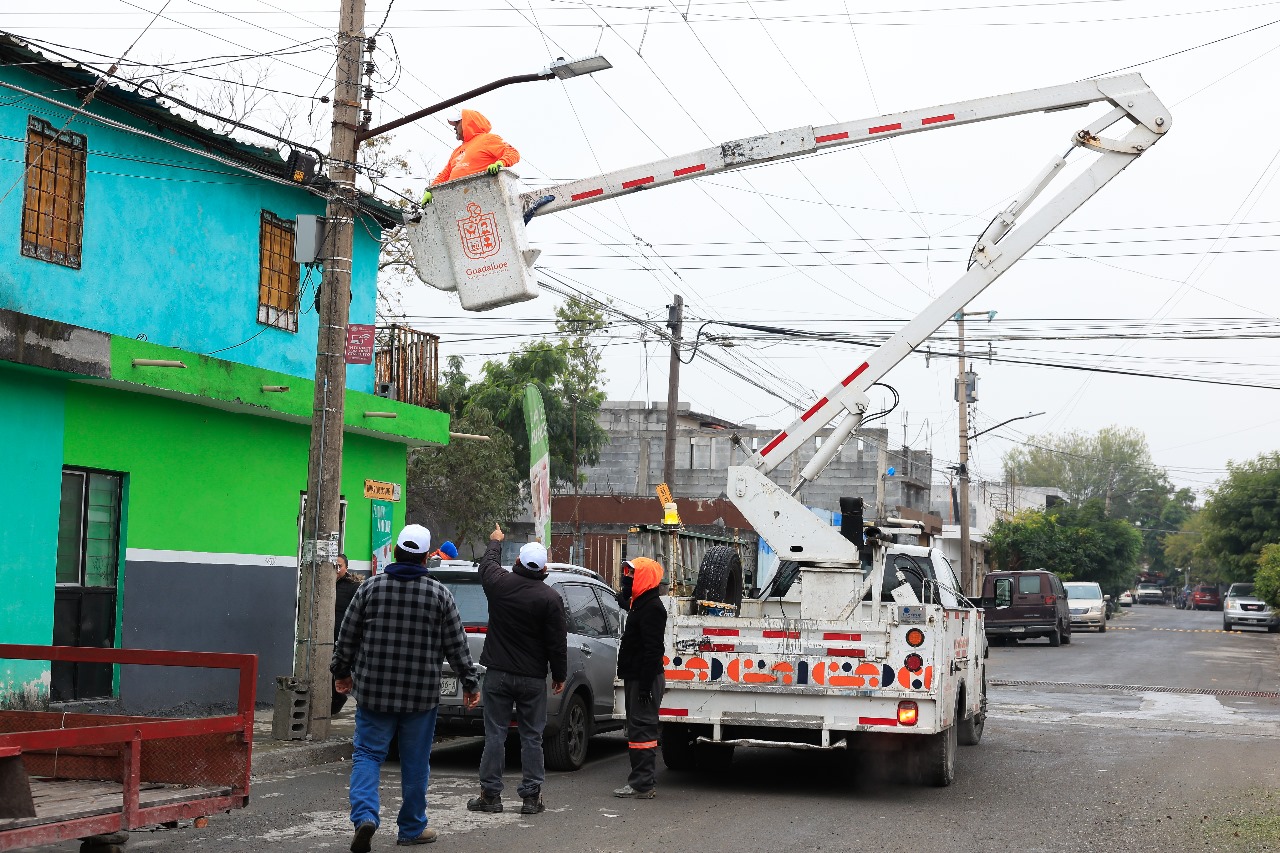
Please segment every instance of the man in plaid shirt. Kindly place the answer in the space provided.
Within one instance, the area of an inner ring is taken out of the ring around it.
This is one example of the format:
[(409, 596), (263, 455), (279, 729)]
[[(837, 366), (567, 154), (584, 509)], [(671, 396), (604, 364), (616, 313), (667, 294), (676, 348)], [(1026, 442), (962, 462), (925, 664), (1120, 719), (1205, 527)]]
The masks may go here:
[(419, 525), (408, 525), (400, 532), (395, 549), (395, 562), (359, 586), (346, 613), (335, 647), (331, 667), (337, 691), (353, 694), (358, 704), (350, 786), (351, 819), (356, 828), (350, 849), (354, 853), (367, 853), (379, 824), (379, 794), (380, 770), (393, 736), (399, 735), (403, 800), (398, 816), (398, 846), (435, 842), (438, 833), (427, 826), (426, 801), (430, 754), (439, 706), (442, 660), (447, 659), (462, 682), (465, 707), (474, 709), (479, 703), (479, 684), (454, 599), (446, 587), (429, 577), (425, 563), (431, 548), (431, 532)]

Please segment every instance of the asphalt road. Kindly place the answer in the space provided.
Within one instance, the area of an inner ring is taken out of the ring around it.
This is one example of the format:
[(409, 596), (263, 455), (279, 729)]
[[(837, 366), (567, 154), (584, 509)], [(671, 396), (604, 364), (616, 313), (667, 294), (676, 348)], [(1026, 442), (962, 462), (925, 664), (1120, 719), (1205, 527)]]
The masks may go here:
[[(991, 713), (981, 745), (961, 748), (955, 785), (943, 790), (886, 783), (876, 767), (779, 750), (739, 750), (730, 771), (713, 774), (660, 772), (658, 799), (642, 802), (615, 800), (609, 791), (625, 782), (627, 763), (623, 739), (611, 735), (594, 740), (587, 767), (574, 774), (551, 774), (543, 792), (549, 811), (534, 817), (469, 814), (464, 801), (475, 793), (479, 743), (470, 739), (436, 749), (430, 792), (430, 820), (442, 834), (436, 850), (479, 851), (804, 851), (1027, 851), (1256, 851), (1280, 848), (1280, 634), (1221, 632), (1221, 615), (1149, 606), (1128, 610), (1105, 635), (1077, 634), (1072, 645), (1053, 648), (1038, 640), (990, 650)], [(345, 807), (346, 765), (339, 764), (255, 782), (250, 809), (211, 818), (209, 828), (136, 833), (128, 848), (176, 853), (347, 850), (350, 830)], [(384, 772), (384, 813), (387, 829), (375, 838), (375, 849), (392, 849), (399, 776), (391, 764)]]

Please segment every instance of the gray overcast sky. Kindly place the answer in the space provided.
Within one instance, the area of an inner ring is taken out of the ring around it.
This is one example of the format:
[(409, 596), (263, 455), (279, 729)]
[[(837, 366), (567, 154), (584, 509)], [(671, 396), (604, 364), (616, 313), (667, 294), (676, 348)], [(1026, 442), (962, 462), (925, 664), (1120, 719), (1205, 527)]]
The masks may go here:
[[(756, 0), (700, 2), (541, 0), (395, 0), (379, 43), (378, 122), (508, 74), (539, 70), (551, 57), (604, 53), (616, 67), (592, 78), (509, 87), (473, 103), (524, 156), (516, 171), (533, 186), (633, 165), (770, 130), (838, 121), (1077, 80), (1134, 65), (1174, 114), (1171, 133), (969, 307), (1000, 312), (995, 323), (969, 322), (971, 349), (1000, 357), (1280, 386), (1276, 338), (1241, 339), (1241, 329), (1274, 337), (1280, 330), (1274, 254), (1280, 247), (1280, 118), (1271, 101), (1280, 65), (1280, 2), (1233, 3), (1081, 0), (1013, 4), (973, 0)], [(892, 332), (961, 274), (974, 235), (1100, 107), (955, 128), (722, 175), (537, 219), (528, 229), (544, 270), (639, 316), (662, 319), (673, 292), (684, 293), (693, 329), (705, 320), (730, 319), (870, 336)], [(1032, 432), (1136, 425), (1176, 483), (1203, 490), (1221, 476), (1227, 462), (1277, 448), (1280, 391), (1106, 375), (981, 360), (976, 430), (1031, 411), (1047, 414), (988, 433), (973, 445), (975, 477), (998, 478), (1002, 453)], [(142, 37), (130, 58), (158, 63), (271, 51), (265, 85), (278, 91), (254, 119), (266, 124), (279, 108), (305, 119), (314, 92), (328, 92), (337, 0), (170, 0), (162, 18)], [(699, 357), (682, 371), (682, 400), (727, 418), (782, 427), (830, 387), (864, 356), (858, 347), (749, 338), (713, 352), (777, 393), (771, 396)], [(132, 42), (165, 0), (52, 0), (26, 11), (5, 3), (0, 27), (36, 39), (115, 57)], [(454, 297), (417, 284), (403, 301), (413, 323), (443, 336), (442, 355), (465, 353), (473, 375), (484, 357), (516, 349), (523, 335), (550, 330), (554, 295), (482, 316), (460, 311)], [(894, 439), (932, 448), (938, 470), (958, 458), (952, 360), (911, 357), (886, 378), (903, 396), (888, 422)], [(665, 398), (667, 349), (622, 322), (603, 340), (612, 399)], [(391, 146), (407, 155), (413, 173), (388, 182), (418, 194), (455, 144), (441, 119), (397, 131)], [(954, 324), (947, 324), (930, 348), (953, 352)], [(368, 31), (376, 29), (388, 7), (378, 0), (367, 10)], [(183, 75), (188, 96), (216, 84)], [(225, 78), (235, 63), (202, 68), (201, 75)], [(327, 128), (327, 105), (316, 105), (315, 127)]]

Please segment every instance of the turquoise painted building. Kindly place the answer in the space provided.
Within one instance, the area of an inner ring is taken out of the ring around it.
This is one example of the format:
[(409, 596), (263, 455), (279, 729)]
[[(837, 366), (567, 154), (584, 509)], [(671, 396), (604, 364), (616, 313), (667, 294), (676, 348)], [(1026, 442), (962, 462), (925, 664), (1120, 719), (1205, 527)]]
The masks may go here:
[[(323, 270), (293, 262), (297, 216), (323, 215), (325, 178), (310, 180), (306, 163), (241, 143), (181, 118), (141, 93), (105, 85), (82, 112), (78, 107), (99, 78), (89, 69), (53, 61), (14, 39), (0, 35), (0, 191), (13, 187), (0, 204), (0, 302), (0, 467), (11, 485), (0, 496), (0, 642), (253, 652), (259, 654), (259, 701), (269, 701), (275, 677), (291, 672), (302, 508), (305, 496), (317, 331), (314, 301)], [(365, 480), (404, 484), (408, 446), (448, 442), (448, 415), (375, 394), (373, 365), (348, 365), (343, 478), (343, 546), (355, 569), (368, 568), (373, 530)], [(131, 712), (222, 702), (234, 696), (231, 681), (213, 672), (0, 661), (0, 703), (116, 699)], [(380, 234), (400, 222), (398, 211), (365, 197), (356, 230), (350, 322), (374, 323)], [(394, 523), (403, 523), (403, 503), (395, 504)], [(153, 361), (180, 362), (181, 368), (151, 366)]]

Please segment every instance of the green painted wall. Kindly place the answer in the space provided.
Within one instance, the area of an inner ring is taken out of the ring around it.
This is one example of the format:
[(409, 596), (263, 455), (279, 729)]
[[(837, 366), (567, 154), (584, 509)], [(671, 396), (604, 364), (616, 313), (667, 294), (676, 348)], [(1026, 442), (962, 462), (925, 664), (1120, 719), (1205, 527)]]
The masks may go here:
[[(0, 642), (48, 645), (52, 639), (53, 609), (58, 513), (62, 463), (64, 382), (46, 375), (0, 367), (0, 469), (4, 474), (5, 489), (0, 489), (0, 590)], [(0, 701), (25, 687), (47, 694), (47, 662), (0, 661)]]
[[(296, 557), (298, 496), (305, 488), (309, 426), (94, 385), (73, 383), (66, 388), (65, 463), (125, 472), (129, 475), (128, 527), (123, 545), (128, 548), (283, 556)], [(342, 492), (349, 500), (346, 547), (351, 559), (367, 559), (371, 535), (370, 504), (362, 495), (365, 478), (404, 483), (406, 472), (406, 447), (401, 444), (360, 435), (345, 435)], [(397, 506), (397, 525), (403, 524), (403, 503)]]
[[(113, 336), (111, 342), (111, 375), (113, 379), (223, 402), (255, 407), (298, 418), (310, 419), (313, 411), (314, 381), (120, 336)], [(414, 444), (448, 444), (449, 415), (445, 413), (391, 400), (362, 392), (347, 390), (345, 397), (344, 422), (346, 426), (385, 435), (394, 441), (398, 436)], [(133, 359), (177, 360), (185, 363), (186, 368), (134, 366)], [(365, 418), (365, 411), (395, 412), (396, 418)], [(262, 392), (262, 386), (287, 386), (288, 392)]]

